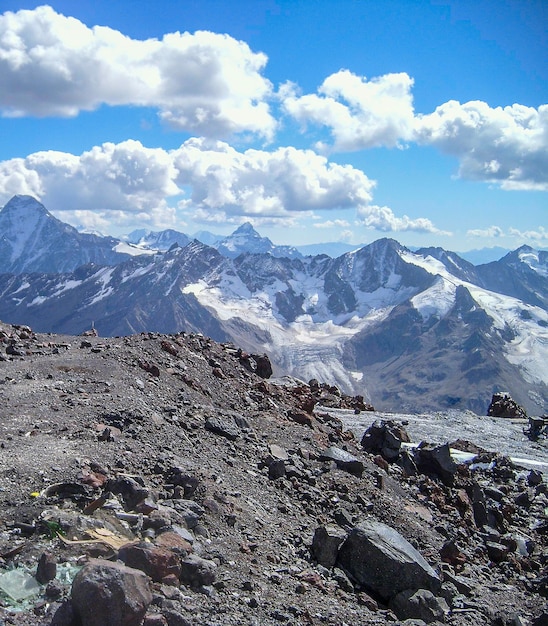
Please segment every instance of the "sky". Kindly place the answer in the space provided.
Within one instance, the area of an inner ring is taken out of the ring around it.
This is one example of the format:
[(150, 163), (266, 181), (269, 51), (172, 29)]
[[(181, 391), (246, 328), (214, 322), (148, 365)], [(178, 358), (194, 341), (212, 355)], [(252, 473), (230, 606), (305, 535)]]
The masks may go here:
[(36, 2), (0, 0), (0, 207), (16, 194), (32, 194), (59, 218), (78, 227), (118, 236), (139, 228), (158, 230), (173, 228), (189, 234), (204, 230), (226, 235), (246, 221), (275, 243), (295, 245), (332, 241), (360, 244), (389, 236), (408, 246), (439, 246), (456, 252), (495, 246), (514, 249), (523, 244), (548, 248), (548, 3), (544, 0), (80, 0), (53, 0), (47, 5)]

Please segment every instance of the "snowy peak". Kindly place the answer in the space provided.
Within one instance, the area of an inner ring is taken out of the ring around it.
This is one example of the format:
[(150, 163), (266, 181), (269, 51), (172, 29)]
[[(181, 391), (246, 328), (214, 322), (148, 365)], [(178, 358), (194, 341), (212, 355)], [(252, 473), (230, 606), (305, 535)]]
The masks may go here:
[(24, 219), (30, 216), (51, 216), (43, 204), (31, 196), (27, 195), (14, 195), (2, 209), (2, 216), (8, 216), (12, 219), (16, 217), (22, 219)]
[(190, 237), (183, 233), (172, 229), (168, 229), (160, 231), (156, 231), (141, 229), (131, 232), (126, 238), (127, 242), (135, 245), (140, 248), (153, 250), (164, 251), (168, 250), (175, 244), (183, 247), (189, 244), (191, 240)]
[(241, 254), (247, 253), (256, 254), (263, 254), (268, 253), (275, 257), (300, 258), (301, 255), (296, 248), (289, 246), (276, 246), (268, 237), (262, 237), (253, 227), (251, 223), (247, 222), (240, 226), (230, 235), (217, 242), (214, 246), (222, 255), (231, 258), (235, 258)]
[(538, 251), (528, 246), (523, 246), (509, 253), (500, 260), (477, 266), (478, 283), (493, 291), (518, 298), (530, 304), (548, 308), (548, 251)]
[(548, 251), (538, 251), (529, 246), (525, 245), (521, 247), (505, 256), (501, 261), (514, 266), (519, 263), (541, 276), (548, 277)]
[(233, 237), (240, 236), (245, 236), (246, 238), (250, 238), (261, 239), (260, 235), (254, 228), (250, 222), (246, 222), (240, 226), (234, 231), (232, 235)]
[(79, 233), (76, 229), (54, 217), (40, 202), (30, 196), (14, 196), (0, 212), (0, 272), (11, 273), (34, 272), (64, 272), (71, 271), (84, 264), (92, 262), (102, 264), (117, 264), (129, 255), (118, 253), (115, 249), (120, 242), (115, 238)]
[(36, 234), (37, 230), (43, 227), (44, 221), (48, 220), (57, 221), (47, 210), (43, 205), (31, 196), (23, 195), (19, 195), (12, 198), (4, 207), (0, 212), (0, 231), (4, 239), (12, 245), (15, 254), (24, 247), (29, 238)]
[(448, 251), (440, 247), (428, 247), (417, 250), (415, 254), (425, 257), (429, 256), (441, 262), (450, 273), (464, 280), (474, 282), (477, 278), (475, 266), (454, 252)]

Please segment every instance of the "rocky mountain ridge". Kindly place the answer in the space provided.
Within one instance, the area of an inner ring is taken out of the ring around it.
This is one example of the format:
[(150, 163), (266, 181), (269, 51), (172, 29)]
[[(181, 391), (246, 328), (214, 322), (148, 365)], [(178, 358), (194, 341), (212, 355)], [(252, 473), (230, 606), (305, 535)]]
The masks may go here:
[[(102, 336), (125, 335), (143, 331), (175, 332), (181, 329), (206, 334), (219, 341), (233, 340), (249, 351), (268, 351), (278, 374), (287, 373), (305, 379), (333, 380), (347, 392), (364, 394), (372, 403), (389, 410), (454, 407), (469, 408), (483, 414), (485, 400), (496, 390), (507, 390), (530, 412), (542, 414), (548, 401), (545, 340), (548, 333), (547, 309), (484, 289), (449, 272), (443, 263), (432, 257), (409, 252), (393, 240), (381, 240), (350, 255), (296, 259), (276, 258), (269, 255), (241, 255), (233, 260), (198, 242), (149, 257), (135, 257), (113, 267), (84, 266), (69, 275), (0, 274), (0, 317), (25, 323), (43, 331), (79, 333), (93, 324)], [(534, 269), (523, 273), (535, 277)], [(539, 289), (537, 299), (545, 297)], [(539, 277), (542, 286), (547, 278)]]
[(450, 446), (473, 453), (474, 464), (458, 464), (449, 457), (449, 446), (421, 444), (414, 453), (404, 449), (405, 427), (388, 421), (377, 423), (357, 439), (333, 411), (345, 406), (357, 412), (370, 409), (360, 397), (345, 396), (334, 384), (271, 379), (267, 357), (193, 333), (162, 334), (151, 333), (115, 338), (37, 334), (28, 326), (0, 324), (0, 395), (2, 399), (0, 474), (0, 619), (23, 626), (156, 626), (241, 625), (446, 624), (456, 626), (542, 626), (547, 618), (547, 488), (541, 472), (521, 470), (506, 459), (462, 440)]
[[(143, 331), (176, 332), (182, 329), (203, 333), (219, 341), (232, 340), (252, 352), (268, 351), (277, 373), (336, 382), (346, 393), (359, 393), (384, 410), (415, 410), (465, 407), (483, 415), (486, 400), (494, 391), (507, 390), (531, 413), (544, 414), (548, 400), (548, 254), (525, 246), (494, 263), (475, 267), (456, 254), (439, 248), (426, 248), (412, 252), (394, 240), (385, 238), (334, 259), (324, 255), (301, 258), (260, 253), (231, 255), (195, 241), (178, 246), (171, 235), (163, 242), (171, 245), (166, 252), (127, 256), (115, 265), (86, 264), (69, 273), (0, 273), (0, 318), (27, 324), (41, 331), (78, 333), (94, 324), (101, 335), (125, 335)], [(244, 224), (225, 247), (235, 254), (250, 241), (270, 249), (271, 242)], [(29, 250), (21, 247), (20, 260)]]

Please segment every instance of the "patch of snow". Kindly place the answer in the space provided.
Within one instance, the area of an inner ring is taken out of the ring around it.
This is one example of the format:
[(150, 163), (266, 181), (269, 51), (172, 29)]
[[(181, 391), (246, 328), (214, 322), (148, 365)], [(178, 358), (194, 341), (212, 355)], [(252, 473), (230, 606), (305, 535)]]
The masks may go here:
[(126, 275), (121, 278), (120, 283), (124, 283), (137, 277), (142, 276), (146, 274), (154, 267), (154, 262), (147, 265), (136, 269), (132, 272)]
[(98, 273), (93, 276), (94, 280), (100, 284), (99, 292), (89, 301), (86, 304), (86, 306), (90, 306), (96, 303), (110, 295), (114, 290), (113, 286), (109, 284), (115, 268), (111, 267), (112, 268), (105, 268), (101, 269)]
[[(36, 296), (31, 302), (26, 305), (29, 307), (39, 305), (46, 301), (48, 297), (42, 296)], [(18, 304), (23, 300), (21, 299), (14, 299), (16, 298), (12, 299)]]
[(456, 284), (439, 277), (431, 287), (411, 298), (411, 302), (413, 306), (421, 315), (424, 321), (428, 320), (432, 316), (436, 316), (440, 318), (447, 314), (454, 305), (455, 299)]
[(519, 257), (522, 262), (526, 264), (534, 271), (540, 275), (544, 277), (548, 277), (548, 266), (541, 263), (539, 259), (539, 255), (537, 251), (532, 250), (527, 252), (524, 251), (520, 252)]
[(14, 295), (29, 288), (30, 287), (30, 283), (26, 281), (24, 281), (18, 288), (17, 290), (13, 292), (13, 296)]
[(441, 444), (461, 439), (470, 441), (490, 451), (496, 451), (511, 458), (514, 462), (524, 466), (540, 468), (544, 471), (548, 471), (548, 442), (539, 444), (528, 439), (523, 430), (526, 426), (525, 420), (521, 421), (477, 415), (469, 411), (461, 411), (453, 410), (420, 414), (406, 414), (379, 412), (362, 412), (358, 414), (348, 410), (325, 409), (340, 419), (361, 439), (366, 429), (379, 419), (407, 422), (406, 429), (413, 442), (418, 443), (424, 441)]
[(125, 243), (127, 242), (120, 241), (113, 249), (116, 252), (126, 254), (133, 256), (150, 255), (154, 254), (158, 251), (132, 244)]
[(55, 292), (52, 293), (50, 297), (55, 297), (68, 290), (78, 286), (83, 282), (80, 280), (67, 280), (59, 285)]

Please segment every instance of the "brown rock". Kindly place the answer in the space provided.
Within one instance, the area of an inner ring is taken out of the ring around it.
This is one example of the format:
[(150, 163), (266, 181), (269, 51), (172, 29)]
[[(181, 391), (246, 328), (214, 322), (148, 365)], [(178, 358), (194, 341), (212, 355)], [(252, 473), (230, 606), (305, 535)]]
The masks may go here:
[(180, 558), (177, 554), (166, 547), (151, 544), (144, 542), (137, 544), (127, 544), (120, 549), (117, 557), (128, 566), (145, 572), (154, 582), (160, 582), (170, 575), (174, 575), (178, 578), (181, 571)]
[(152, 600), (152, 595), (150, 587), (150, 580), (142, 571), (131, 568), (121, 564), (102, 560), (92, 560), (79, 571), (73, 582), (71, 595), (73, 608), (81, 621), (82, 626), (141, 626), (144, 617), (148, 606)]

